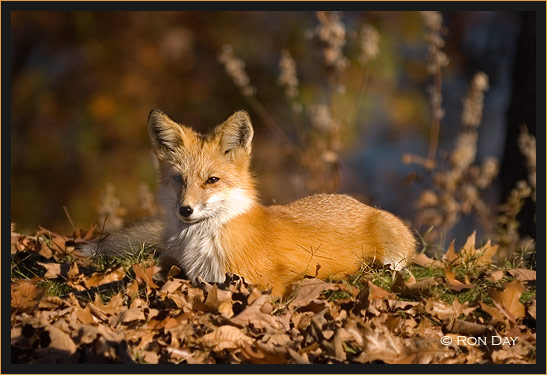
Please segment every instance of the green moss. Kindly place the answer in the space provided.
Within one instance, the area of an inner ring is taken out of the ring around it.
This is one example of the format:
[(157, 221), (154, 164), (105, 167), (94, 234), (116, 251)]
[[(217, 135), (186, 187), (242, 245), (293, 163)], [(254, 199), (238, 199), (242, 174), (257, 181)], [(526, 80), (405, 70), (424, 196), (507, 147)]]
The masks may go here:
[(45, 290), (47, 295), (51, 296), (62, 297), (67, 295), (74, 290), (64, 281), (60, 279), (45, 279), (38, 282), (37, 285), (41, 287)]
[(412, 274), (416, 280), (419, 280), (431, 277), (435, 278), (444, 276), (444, 271), (442, 268), (424, 267), (419, 266), (415, 265), (410, 265), (409, 270)]
[(526, 304), (536, 297), (536, 289), (535, 287), (531, 287), (530, 289), (523, 292), (519, 300), (521, 303)]

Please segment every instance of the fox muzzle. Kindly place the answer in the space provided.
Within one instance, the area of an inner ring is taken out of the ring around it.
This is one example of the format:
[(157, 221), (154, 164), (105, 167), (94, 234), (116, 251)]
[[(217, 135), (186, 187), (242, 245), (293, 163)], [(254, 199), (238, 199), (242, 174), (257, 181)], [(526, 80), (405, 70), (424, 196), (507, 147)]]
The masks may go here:
[(189, 217), (193, 212), (193, 211), (192, 207), (188, 206), (181, 206), (179, 209), (179, 214), (183, 217)]

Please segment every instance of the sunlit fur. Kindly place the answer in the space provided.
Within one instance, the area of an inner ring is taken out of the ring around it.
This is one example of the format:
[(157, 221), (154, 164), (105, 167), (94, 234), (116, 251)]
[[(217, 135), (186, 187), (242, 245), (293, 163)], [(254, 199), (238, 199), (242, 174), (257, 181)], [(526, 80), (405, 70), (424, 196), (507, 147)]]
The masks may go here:
[[(250, 172), (251, 144), (253, 131), (249, 117), (244, 111), (237, 112), (207, 135), (200, 135), (188, 127), (178, 124), (156, 109), (149, 115), (149, 130), (154, 151), (160, 164), (161, 178), (158, 197), (165, 210), (166, 228), (164, 233), (165, 249), (160, 255), (161, 265), (177, 264), (192, 281), (200, 278), (210, 282), (223, 282), (227, 271), (242, 276), (248, 281), (263, 287), (271, 287), (273, 295), (282, 295), (290, 284), (308, 275), (324, 278), (341, 276), (358, 271), (364, 261), (389, 264), (397, 270), (407, 265), (415, 249), (415, 240), (409, 230), (398, 218), (387, 212), (367, 206), (346, 195), (315, 195), (301, 199), (287, 205), (263, 206), (257, 201), (253, 178)], [(180, 205), (193, 207), (193, 213), (187, 217), (180, 216), (179, 209)], [(205, 183), (211, 177), (218, 177), (216, 183)]]

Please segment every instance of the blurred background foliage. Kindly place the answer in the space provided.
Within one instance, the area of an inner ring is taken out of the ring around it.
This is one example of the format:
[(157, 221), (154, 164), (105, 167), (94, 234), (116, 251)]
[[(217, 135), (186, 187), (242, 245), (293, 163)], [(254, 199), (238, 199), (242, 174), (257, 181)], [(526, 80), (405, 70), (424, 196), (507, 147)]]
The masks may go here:
[[(461, 242), (474, 230), (492, 238), (496, 232), (496, 218), (518, 180), (528, 180), (526, 161), (517, 145), (521, 125), (535, 135), (535, 26), (533, 14), (514, 12), (453, 12), (422, 14), (418, 12), (348, 12), (336, 13), (294, 12), (54, 12), (20, 11), (12, 13), (11, 219), (20, 231), (33, 231), (40, 225), (65, 233), (72, 229), (63, 209), (64, 205), (77, 227), (88, 227), (113, 206), (126, 222), (153, 211), (149, 191), (154, 191), (157, 177), (146, 131), (147, 112), (158, 107), (176, 120), (204, 132), (239, 108), (249, 111), (255, 128), (253, 167), (259, 178), (259, 190), (264, 203), (284, 203), (315, 192), (334, 191), (352, 194), (363, 201), (399, 214), (422, 235), (430, 228), (419, 203), (426, 191), (442, 197), (436, 175), (455, 168), (450, 158), (457, 148), (456, 139), (467, 129), (461, 114), (477, 73), (484, 72), (486, 83), (480, 101), (479, 124), (467, 132), (477, 132), (474, 163), (479, 166), (494, 159), (496, 172), (479, 193), (488, 212), (484, 217), (461, 205), (449, 226), (436, 222), (432, 240), (444, 245), (460, 232)], [(520, 235), (535, 237), (535, 203), (527, 195), (525, 211), (518, 209), (514, 219)], [(440, 119), (438, 142), (431, 165), (413, 162), (429, 156), (434, 116)], [(441, 57), (439, 73), (436, 77), (432, 59)], [(435, 95), (436, 78), (441, 78), (441, 90)], [(435, 115), (436, 104), (443, 111)], [(438, 199), (429, 204), (441, 205)], [(438, 51), (430, 50), (437, 43)]]

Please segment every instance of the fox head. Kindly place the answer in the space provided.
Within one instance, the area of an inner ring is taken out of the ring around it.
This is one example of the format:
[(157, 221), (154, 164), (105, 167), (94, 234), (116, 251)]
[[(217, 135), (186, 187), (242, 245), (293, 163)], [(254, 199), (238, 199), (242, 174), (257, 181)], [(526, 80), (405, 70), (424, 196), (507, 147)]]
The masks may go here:
[(162, 112), (154, 109), (150, 112), (148, 120), (148, 130), (154, 152), (159, 162), (161, 179), (158, 197), (168, 216), (187, 224), (213, 219), (225, 222), (247, 210), (254, 201), (254, 188), (253, 179), (250, 171), (251, 149), (253, 130), (249, 116), (244, 110), (236, 112), (207, 134), (202, 135), (188, 127), (177, 123)]

